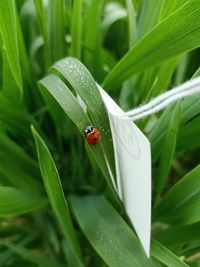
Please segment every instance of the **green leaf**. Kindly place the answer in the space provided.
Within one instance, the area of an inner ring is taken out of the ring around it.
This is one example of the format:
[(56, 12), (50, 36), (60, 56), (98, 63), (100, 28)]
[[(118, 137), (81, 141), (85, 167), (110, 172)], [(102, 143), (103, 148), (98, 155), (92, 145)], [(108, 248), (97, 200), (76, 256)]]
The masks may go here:
[[(59, 106), (58, 105), (56, 101), (52, 96), (47, 90), (43, 90), (43, 87), (40, 91), (44, 100), (53, 119), (56, 126), (56, 131), (64, 136), (65, 136), (69, 126), (68, 119), (67, 115), (65, 113), (61, 107)], [(49, 75), (48, 77), (50, 77)], [(51, 78), (50, 79), (51, 81)]]
[(148, 267), (152, 266), (150, 262), (146, 256), (138, 240), (135, 235), (119, 215), (104, 197), (100, 196), (92, 196), (82, 197), (70, 196), (70, 201), (72, 209), (79, 224), (91, 244), (98, 253), (109, 267), (142, 267)]
[(31, 71), (31, 66), (27, 51), (26, 50), (24, 37), (23, 36), (22, 29), (18, 15), (16, 18), (17, 28), (18, 38), (18, 42), (20, 58), (22, 74), (23, 78), (29, 85), (29, 86), (33, 86), (35, 85), (35, 81), (33, 79), (33, 74)]
[(151, 255), (161, 262), (165, 264), (167, 266), (180, 267), (184, 267), (188, 266), (189, 267), (189, 265), (188, 265), (182, 261), (174, 254), (166, 248), (163, 246), (158, 242), (154, 240), (152, 243), (151, 250)]
[(34, 136), (37, 149), (38, 157), (40, 165), (40, 168), (44, 183), (49, 199), (51, 205), (55, 214), (66, 239), (69, 245), (75, 260), (76, 258), (77, 267), (82, 265), (80, 259), (80, 249), (72, 222), (71, 217), (69, 210), (68, 205), (65, 198), (60, 179), (58, 172), (52, 157), (47, 147), (42, 139), (32, 126), (32, 131)]
[(137, 35), (136, 14), (134, 5), (132, 0), (126, 0), (126, 3), (128, 15), (128, 20), (129, 36), (129, 48), (131, 48), (135, 42), (137, 36), (135, 35)]
[[(77, 94), (81, 97), (83, 101), (86, 105), (88, 115), (91, 120), (92, 124), (96, 127), (101, 131), (101, 140), (100, 145), (102, 149), (106, 156), (112, 170), (113, 174), (115, 173), (114, 155), (113, 151), (112, 138), (108, 116), (106, 109), (97, 86), (92, 76), (91, 75), (82, 63), (74, 58), (68, 57), (58, 62), (53, 66), (53, 70), (56, 70), (59, 74), (63, 76)], [(87, 123), (82, 131), (88, 126)]]
[(112, 89), (110, 88), (118, 87), (122, 82), (130, 77), (137, 72), (141, 72), (150, 67), (161, 63), (164, 61), (188, 51), (189, 51), (199, 46), (200, 30), (200, 18), (199, 14), (200, 10), (199, 1), (197, 0), (190, 0), (178, 10), (169, 16), (154, 28), (137, 43), (120, 61), (114, 68), (104, 81), (103, 85), (107, 88)]
[(30, 125), (33, 124), (36, 128), (37, 124), (33, 117), (24, 110), (21, 109), (14, 106), (12, 102), (8, 100), (4, 95), (0, 93), (0, 119), (6, 126), (9, 130), (9, 132), (11, 132), (15, 135), (21, 136), (21, 137), (25, 139), (31, 136)]
[(65, 9), (65, 1), (63, 0), (52, 0), (49, 2), (50, 8), (49, 21), (50, 25), (49, 25), (51, 30), (50, 32), (51, 40), (52, 46), (51, 44), (52, 49), (52, 53), (54, 61), (54, 62), (59, 59), (65, 56), (66, 52), (66, 47), (67, 45), (65, 39), (65, 27), (64, 23)]
[(200, 116), (198, 115), (193, 119), (183, 126), (179, 134), (177, 139), (178, 141), (177, 146), (177, 150), (180, 151), (184, 151), (188, 149), (193, 149), (191, 148), (199, 147), (200, 145), (199, 133), (200, 129)]
[[(27, 105), (28, 106), (34, 109), (37, 107), (38, 109), (38, 105), (41, 104), (37, 90), (35, 90), (36, 86), (35, 73), (34, 74), (31, 68), (32, 64), (33, 64), (31, 59), (29, 57), (28, 52), (26, 48), (25, 41), (25, 36), (23, 36), (22, 27), (21, 23), (20, 25), (20, 20), (18, 15), (16, 18), (17, 27), (18, 39), (19, 53), (20, 57), (21, 69), (24, 85), (24, 100)], [(7, 75), (9, 76), (9, 72)]]
[(41, 31), (44, 42), (44, 48), (45, 46), (44, 53), (46, 68), (48, 68), (51, 64), (52, 60), (52, 56), (50, 44), (50, 38), (48, 34), (47, 27), (46, 16), (45, 9), (43, 5), (43, 1), (41, 0), (34, 0), (34, 3), (38, 17), (38, 21)]
[[(169, 108), (165, 110), (164, 111), (160, 117), (156, 122), (154, 126), (148, 135), (148, 137), (152, 145), (152, 153), (153, 161), (155, 161), (158, 157), (161, 151), (160, 147), (161, 147), (164, 141), (165, 133), (165, 132), (168, 127), (169, 123), (172, 113), (171, 114), (172, 110), (173, 109)], [(183, 125), (187, 123), (189, 121), (194, 117), (200, 113), (199, 107), (200, 103), (200, 99), (195, 96), (191, 96), (190, 98), (182, 100), (181, 107), (182, 112), (181, 113), (181, 119), (180, 124)]]
[[(13, 250), (12, 250), (7, 247), (6, 249), (1, 252), (0, 261), (0, 267), (6, 266), (8, 261), (9, 261), (9, 263), (13, 262), (15, 258), (15, 256)], [(33, 235), (29, 235), (29, 236), (24, 238), (18, 242), (17, 241), (17, 245), (23, 246), (27, 245), (35, 239), (35, 232)], [(1, 247), (4, 246), (4, 241), (3, 239), (1, 240), (0, 238), (0, 243)], [(1, 242), (2, 240), (2, 244)]]
[(0, 132), (0, 151), (4, 153), (4, 155), (7, 155), (11, 161), (15, 162), (15, 163), (20, 169), (24, 170), (28, 173), (34, 175), (32, 176), (38, 177), (40, 176), (39, 169), (37, 162), (32, 159), (23, 149), (22, 147), (12, 140), (7, 136), (4, 133)]
[(79, 59), (81, 58), (81, 52), (82, 34), (82, 0), (75, 0), (73, 6), (73, 11), (71, 25), (71, 33), (72, 37), (71, 48), (71, 55)]
[(176, 184), (168, 191), (155, 211), (154, 216), (154, 220), (159, 221), (170, 224), (189, 224), (194, 223), (200, 221), (200, 214), (199, 210), (200, 200), (200, 165), (199, 165), (187, 174)]
[[(76, 125), (83, 136), (84, 130), (88, 125), (92, 125), (92, 122), (84, 111), (81, 105), (76, 98), (62, 80), (57, 76), (53, 74), (50, 74), (42, 80), (40, 82), (41, 89), (44, 90), (44, 87), (50, 93), (63, 109), (69, 117)], [(92, 154), (94, 159), (96, 160), (104, 175), (107, 179), (108, 183), (110, 183), (110, 180), (108, 171), (103, 152), (101, 146), (97, 145), (98, 146), (93, 146), (87, 145), (87, 146), (89, 150)], [(54, 115), (57, 113), (56, 107), (52, 111)]]
[[(65, 80), (65, 84), (57, 75), (52, 74), (40, 81), (41, 88), (46, 88), (76, 125), (79, 129), (82, 135), (84, 134), (84, 129), (89, 125), (93, 125), (101, 130), (101, 142), (95, 146), (87, 145), (93, 156), (93, 157), (97, 162), (107, 180), (114, 195), (116, 195), (110, 178), (109, 167), (114, 175), (115, 171), (114, 154), (113, 152), (112, 139), (109, 121), (107, 112), (96, 84), (92, 77), (85, 67), (76, 59), (69, 57), (58, 62), (53, 66), (53, 70), (58, 75), (62, 75)], [(72, 93), (69, 89), (70, 87), (75, 94), (82, 98), (79, 101)]]
[[(22, 76), (21, 71), (19, 55), (18, 42), (17, 30), (16, 17), (16, 12), (15, 1), (13, 0), (9, 0), (11, 1), (0, 1), (0, 32), (3, 40), (3, 44), (5, 55), (12, 73), (13, 77), (15, 80), (17, 86), (18, 92), (15, 92), (15, 95), (18, 95), (18, 102), (22, 96), (23, 92)], [(5, 88), (8, 90), (13, 90), (10, 88)]]
[(176, 249), (186, 246), (188, 244), (196, 243), (200, 243), (200, 223), (197, 223), (195, 224), (183, 226), (174, 226), (170, 227), (166, 230), (159, 233), (156, 237), (157, 240), (169, 248)]
[(144, 0), (144, 2), (142, 6), (142, 9), (140, 13), (138, 24), (138, 37), (140, 38), (150, 31), (157, 23), (159, 12), (160, 11), (163, 0), (155, 0), (147, 1), (149, 0)]
[(20, 101), (20, 97), (19, 90), (12, 72), (9, 64), (6, 52), (4, 50), (3, 55), (3, 95), (13, 103), (15, 103), (16, 106), (18, 106)]
[(158, 69), (156, 74), (154, 72), (154, 75), (156, 75), (155, 82), (155, 83), (152, 84), (152, 87), (150, 92), (145, 91), (145, 92), (147, 96), (145, 99), (145, 101), (149, 100), (153, 97), (157, 96), (160, 93), (167, 90), (171, 81), (173, 73), (174, 73), (177, 63), (178, 59), (176, 58), (174, 58), (162, 64)]
[(188, 60), (190, 60), (190, 56), (189, 53), (186, 53), (184, 54), (179, 57), (179, 61), (177, 65), (175, 78), (174, 82), (174, 86), (178, 85), (184, 82), (185, 80), (185, 76), (187, 72), (188, 64)]
[(140, 9), (144, 1), (145, 0), (132, 0), (134, 5), (134, 7), (135, 5), (137, 12), (139, 8)]
[(85, 17), (83, 29), (83, 39), (84, 45), (86, 48), (84, 50), (84, 54), (83, 56), (85, 65), (88, 67), (93, 76), (95, 76), (98, 81), (102, 81), (102, 63), (101, 42), (101, 37), (102, 39), (101, 33), (100, 22), (102, 10), (103, 2), (102, 0), (97, 0), (99, 1), (91, 1), (88, 6), (85, 12)]
[(42, 191), (42, 184), (37, 180), (40, 176), (39, 169), (37, 163), (16, 143), (4, 134), (0, 132), (0, 170), (9, 181), (11, 184), (20, 189), (31, 192), (37, 192), (37, 193)]
[(162, 5), (160, 9), (159, 20), (162, 20), (167, 17), (167, 16), (181, 7), (186, 3), (186, 0), (164, 0), (163, 2), (162, 0)]
[(200, 76), (200, 66), (195, 72), (192, 77), (193, 78)]
[(12, 187), (6, 187), (0, 186), (0, 217), (7, 217), (19, 215), (35, 211), (44, 208), (48, 203), (47, 199), (41, 196), (26, 192), (17, 189)]
[(158, 171), (156, 175), (157, 177), (156, 186), (156, 190), (157, 196), (161, 192), (165, 185), (167, 181), (167, 177), (168, 177), (171, 165), (174, 152), (176, 144), (178, 128), (179, 127), (181, 111), (180, 107), (180, 103), (177, 103), (176, 105), (170, 121), (169, 126), (162, 149), (159, 162), (159, 166)]
[[(88, 117), (84, 112), (81, 106), (76, 98), (65, 84), (59, 77), (54, 74), (50, 74), (47, 76), (38, 83), (43, 86), (43, 90), (44, 88), (48, 90), (48, 91), (60, 105), (64, 111), (65, 111), (72, 121), (74, 121), (78, 128), (81, 129), (82, 133), (90, 121)], [(54, 113), (57, 112), (56, 107), (55, 105), (54, 108)]]
[(6, 246), (8, 248), (25, 259), (31, 262), (32, 262), (38, 266), (43, 267), (65, 267), (66, 265), (67, 264), (63, 264), (54, 259), (53, 260), (51, 256), (49, 257), (44, 256), (36, 253), (23, 247), (23, 246), (11, 243), (4, 240), (0, 239), (0, 245)]

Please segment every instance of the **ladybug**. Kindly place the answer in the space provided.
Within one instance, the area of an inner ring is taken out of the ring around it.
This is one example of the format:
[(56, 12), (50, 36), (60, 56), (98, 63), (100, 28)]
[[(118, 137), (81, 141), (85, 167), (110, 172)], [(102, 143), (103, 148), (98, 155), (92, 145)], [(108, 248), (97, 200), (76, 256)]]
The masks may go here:
[(99, 143), (101, 139), (101, 135), (98, 129), (92, 126), (88, 126), (84, 131), (84, 133), (88, 143), (92, 145), (98, 144)]

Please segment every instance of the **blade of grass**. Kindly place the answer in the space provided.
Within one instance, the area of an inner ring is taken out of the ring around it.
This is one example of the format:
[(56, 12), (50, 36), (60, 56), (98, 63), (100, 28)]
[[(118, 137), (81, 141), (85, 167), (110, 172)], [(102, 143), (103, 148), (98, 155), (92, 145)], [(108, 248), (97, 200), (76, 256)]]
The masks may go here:
[(41, 93), (44, 100), (53, 119), (56, 126), (56, 130), (57, 132), (65, 137), (66, 133), (68, 130), (68, 119), (65, 113), (61, 107), (59, 106), (58, 105), (55, 99), (49, 94), (47, 90), (40, 90)]
[(180, 105), (180, 103), (177, 103), (174, 109), (170, 122), (169, 127), (167, 132), (161, 153), (159, 161), (159, 166), (157, 174), (156, 184), (155, 189), (156, 187), (156, 193), (157, 197), (160, 194), (164, 187), (167, 181), (167, 177), (168, 177), (171, 165), (174, 152), (176, 144), (178, 128), (179, 128), (181, 110)]
[(177, 183), (166, 193), (161, 202), (155, 210), (154, 215), (154, 220), (159, 221), (170, 224), (189, 224), (197, 222), (200, 220), (199, 206), (200, 204), (200, 165), (199, 165), (188, 173)]
[(192, 78), (194, 78), (200, 76), (200, 66), (193, 75)]
[(156, 239), (163, 244), (169, 248), (172, 248), (173, 250), (178, 249), (181, 247), (184, 247), (186, 244), (191, 243), (200, 243), (200, 223), (198, 223), (194, 224), (185, 226), (173, 226), (168, 228), (167, 230), (163, 231), (156, 236)]
[(16, 83), (15, 79), (13, 75), (7, 58), (7, 54), (4, 50), (3, 55), (3, 95), (13, 103), (15, 103), (11, 105), (14, 105), (19, 106), (20, 98), (18, 86)]
[(144, 2), (144, 0), (132, 0), (137, 11), (139, 10)]
[(7, 136), (1, 132), (0, 133), (0, 148), (1, 152), (11, 159), (20, 169), (24, 170), (28, 173), (31, 174), (36, 177), (39, 177), (40, 175), (39, 169), (37, 164), (23, 149), (23, 148), (13, 141)]
[(36, 192), (38, 193), (43, 191), (41, 183), (36, 179), (40, 177), (39, 169), (36, 163), (30, 156), (28, 156), (22, 148), (10, 139), (4, 134), (0, 132), (0, 170), (1, 172), (11, 184), (20, 189), (31, 192)]
[[(15, 2), (16, 1), (12, 0), (7, 2), (5, 1), (0, 1), (0, 30), (3, 42), (3, 46), (6, 58), (9, 63), (9, 66), (16, 83), (18, 91), (14, 93), (19, 96), (17, 101), (17, 98), (14, 100), (19, 102), (22, 97), (23, 93), (23, 87), (21, 70), (20, 63), (19, 55), (18, 40), (17, 32), (16, 15), (16, 11)], [(6, 90), (12, 90), (9, 86)]]
[(44, 208), (48, 203), (47, 199), (44, 197), (19, 190), (13, 187), (2, 187), (1, 185), (0, 190), (0, 217), (2, 218), (19, 215), (35, 211)]
[[(14, 261), (15, 257), (15, 255), (14, 251), (8, 248), (7, 248), (1, 253), (0, 260), (0, 267), (4, 267), (5, 266), (9, 263), (10, 264)], [(30, 235), (22, 240), (20, 240), (17, 244), (17, 245), (22, 246), (28, 245), (29, 243), (35, 239), (35, 234), (31, 235), (30, 237)], [(1, 243), (0, 245), (3, 246)], [(3, 242), (3, 239), (2, 240)]]
[(49, 3), (49, 9), (50, 13), (49, 14), (50, 34), (53, 59), (54, 62), (59, 59), (65, 56), (66, 52), (65, 30), (64, 20), (65, 13), (65, 1), (63, 0), (51, 0)]
[(173, 13), (164, 20), (154, 28), (137, 43), (120, 61), (106, 78), (103, 84), (105, 87), (111, 89), (117, 86), (118, 87), (122, 82), (130, 77), (137, 72), (140, 72), (152, 66), (157, 65), (161, 63), (166, 60), (191, 50), (199, 46), (200, 30), (199, 32), (200, 24), (200, 18), (199, 14), (200, 10), (199, 1), (197, 0), (190, 0), (179, 9)]
[(37, 193), (42, 191), (42, 187), (41, 186), (37, 180), (31, 176), (26, 174), (23, 170), (19, 169), (16, 165), (15, 162), (10, 161), (10, 159), (4, 156), (6, 155), (0, 152), (0, 171), (3, 175), (6, 180), (5, 180), (3, 184), (10, 183), (14, 186), (25, 191), (32, 192), (37, 192)]
[(138, 39), (139, 39), (147, 33), (155, 26), (157, 22), (160, 9), (161, 6), (163, 1), (161, 0), (151, 0), (153, 1), (144, 0), (138, 21)]
[(75, 0), (73, 6), (73, 11), (71, 25), (71, 33), (72, 37), (71, 48), (71, 55), (79, 59), (81, 58), (81, 52), (82, 34), (82, 4), (83, 6), (82, 0)]
[(172, 76), (175, 70), (177, 63), (178, 59), (176, 58), (174, 58), (164, 63), (158, 70), (156, 74), (156, 80), (155, 84), (152, 85), (151, 91), (150, 93), (146, 92), (147, 96), (145, 99), (145, 101), (151, 100), (149, 99), (156, 96), (160, 93), (168, 89), (169, 86), (171, 82)]
[(70, 202), (71, 206), (76, 218), (82, 229), (89, 241), (97, 252), (103, 259), (109, 267), (125, 267), (123, 266), (130, 267), (134, 266), (137, 267), (148, 267), (152, 266), (150, 262), (146, 256), (138, 240), (134, 234), (119, 215), (104, 197), (100, 196), (88, 196), (84, 197), (70, 196)]
[(189, 267), (189, 265), (188, 265), (182, 261), (174, 254), (158, 242), (154, 240), (152, 243), (151, 250), (151, 255), (161, 262), (167, 266), (180, 267)]
[(185, 0), (165, 0), (163, 1), (162, 2), (162, 7), (160, 8), (159, 21), (163, 20), (165, 18), (170, 15), (170, 14), (183, 6), (188, 0), (187, 1)]
[(53, 70), (55, 70), (66, 79), (66, 80), (71, 86), (74, 90), (82, 99), (86, 105), (89, 118), (91, 119), (92, 125), (98, 128), (101, 132), (101, 140), (100, 145), (108, 160), (111, 169), (113, 174), (115, 174), (114, 154), (113, 151), (112, 138), (108, 116), (106, 109), (97, 86), (92, 76), (81, 62), (73, 58), (69, 57), (58, 62), (53, 66)]
[[(59, 77), (53, 74), (50, 74), (42, 80), (40, 82), (41, 90), (47, 90), (55, 99), (58, 103), (63, 109), (69, 117), (76, 125), (83, 136), (84, 130), (88, 125), (92, 125), (91, 121), (87, 115), (83, 110), (79, 102), (78, 101), (69, 89)], [(92, 157), (96, 160), (102, 172), (106, 178), (109, 184), (112, 186), (111, 183), (107, 167), (101, 147), (102, 146), (91, 146), (87, 144), (88, 149), (92, 153)], [(52, 110), (52, 112), (56, 113), (57, 112)]]
[(23, 33), (22, 32), (21, 24), (20, 23), (19, 16), (16, 16), (17, 31), (18, 37), (18, 45), (20, 57), (21, 67), (23, 78), (27, 83), (30, 87), (31, 86), (35, 85), (35, 82), (33, 78), (33, 73), (31, 69), (30, 60), (29, 62), (28, 54), (26, 50)]
[(135, 41), (137, 38), (137, 31), (136, 18), (136, 14), (134, 5), (132, 0), (126, 0), (126, 3), (128, 15), (128, 21), (129, 37), (129, 48), (131, 48), (135, 42)]
[(25, 39), (26, 35), (23, 36), (22, 28), (20, 22), (19, 16), (16, 17), (17, 27), (19, 52), (20, 56), (21, 70), (23, 78), (24, 84), (24, 94), (25, 102), (28, 107), (29, 110), (34, 110), (40, 106), (41, 104), (41, 100), (37, 90), (35, 90), (36, 86), (36, 81), (35, 74), (31, 66), (32, 61), (29, 59), (28, 52), (25, 45)]
[(43, 1), (41, 0), (34, 0), (34, 3), (36, 10), (38, 18), (38, 22), (39, 26), (40, 27), (44, 42), (44, 48), (45, 46), (44, 53), (46, 69), (51, 65), (52, 60), (52, 56), (49, 37), (48, 33), (47, 28), (46, 14), (45, 9), (43, 5)]
[[(82, 130), (82, 133), (85, 128), (84, 128), (90, 121), (86, 114), (83, 111), (83, 110), (78, 101), (72, 93), (64, 83), (59, 77), (53, 74), (50, 74), (47, 76), (38, 83), (44, 87), (45, 87), (48, 91), (60, 105), (63, 109), (68, 115), (72, 121), (74, 121), (78, 128)], [(54, 105), (55, 109), (57, 108)]]
[(30, 125), (33, 124), (40, 132), (42, 135), (42, 131), (39, 129), (38, 124), (35, 120), (33, 116), (29, 114), (26, 110), (13, 106), (12, 102), (10, 101), (0, 92), (0, 119), (2, 122), (6, 127), (9, 131), (9, 133), (11, 133), (15, 136), (19, 136), (25, 141), (29, 138), (31, 137)]
[(65, 267), (66, 265), (67, 264), (63, 264), (54, 259), (51, 258), (53, 257), (48, 257), (40, 255), (20, 245), (11, 243), (7, 241), (0, 239), (0, 244), (7, 247), (8, 248), (17, 254), (21, 256), (25, 259), (41, 267)]
[(103, 2), (104, 1), (101, 0), (97, 1), (91, 1), (87, 8), (85, 12), (85, 21), (83, 29), (83, 33), (84, 39), (83, 38), (84, 45), (86, 48), (83, 55), (85, 65), (89, 68), (90, 72), (95, 76), (98, 81), (102, 81), (102, 61), (101, 44), (102, 38), (100, 28), (100, 22), (102, 10)]
[(193, 119), (183, 126), (179, 134), (178, 133), (177, 144), (177, 150), (182, 152), (192, 148), (199, 147), (200, 145), (199, 133), (200, 129), (200, 117), (199, 115)]
[[(148, 134), (148, 137), (152, 145), (152, 155), (153, 161), (157, 160), (159, 155), (160, 155), (161, 150), (160, 148), (162, 145), (167, 127), (168, 127), (171, 116), (171, 112), (172, 112), (171, 108), (167, 108), (162, 114), (154, 126)], [(200, 103), (200, 99), (195, 96), (194, 96), (187, 99), (184, 99), (181, 104), (181, 108), (182, 112), (181, 113), (181, 118), (180, 125), (184, 125), (185, 124), (200, 113), (199, 107)]]
[(184, 82), (185, 80), (185, 78), (187, 70), (189, 58), (189, 54), (187, 53), (184, 54), (179, 57), (179, 61), (176, 68), (176, 71), (174, 79), (174, 85), (178, 85)]
[(58, 172), (53, 159), (47, 147), (42, 139), (36, 131), (32, 125), (32, 130), (36, 144), (40, 168), (44, 183), (49, 199), (51, 205), (55, 214), (69, 246), (73, 255), (75, 261), (76, 259), (77, 267), (82, 265), (81, 260), (81, 256), (80, 247), (78, 243), (75, 231), (72, 223), (71, 216), (69, 210), (68, 205), (65, 198), (60, 179)]

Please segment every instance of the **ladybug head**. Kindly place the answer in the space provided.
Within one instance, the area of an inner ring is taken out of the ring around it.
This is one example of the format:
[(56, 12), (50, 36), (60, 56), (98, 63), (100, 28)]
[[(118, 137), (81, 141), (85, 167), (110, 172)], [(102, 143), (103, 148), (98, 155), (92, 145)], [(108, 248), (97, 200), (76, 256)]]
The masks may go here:
[(87, 129), (84, 130), (85, 135), (86, 135), (92, 132), (94, 128), (93, 126), (89, 126), (85, 128)]

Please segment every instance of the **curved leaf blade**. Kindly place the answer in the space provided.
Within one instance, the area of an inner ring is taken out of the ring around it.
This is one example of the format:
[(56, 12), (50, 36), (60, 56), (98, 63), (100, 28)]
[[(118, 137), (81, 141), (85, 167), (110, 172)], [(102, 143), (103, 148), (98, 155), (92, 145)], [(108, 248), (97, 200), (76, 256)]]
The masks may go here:
[(60, 179), (58, 172), (53, 159), (46, 145), (42, 139), (36, 131), (32, 125), (32, 130), (36, 144), (40, 168), (44, 183), (48, 196), (51, 205), (57, 217), (59, 223), (72, 252), (75, 259), (77, 263), (77, 267), (82, 266), (80, 259), (80, 249), (72, 222), (71, 217), (69, 210), (68, 205), (65, 198)]
[[(46, 89), (53, 97), (66, 113), (69, 117), (76, 125), (83, 136), (84, 130), (88, 125), (92, 125), (92, 123), (90, 119), (84, 111), (81, 105), (77, 99), (72, 93), (67, 86), (59, 77), (54, 74), (51, 74), (46, 77), (40, 81), (40, 85), (42, 90)], [(108, 183), (111, 184), (107, 167), (106, 163), (104, 159), (104, 155), (102, 151), (101, 146), (97, 145), (98, 146), (91, 146), (87, 144), (87, 147), (92, 154), (93, 158), (95, 158), (104, 175), (107, 179)], [(55, 111), (51, 111), (54, 112), (55, 114)]]
[(163, 189), (165, 185), (166, 184), (170, 169), (171, 164), (175, 149), (177, 138), (177, 134), (179, 126), (180, 120), (181, 110), (180, 103), (177, 103), (175, 107), (170, 121), (168, 130), (166, 135), (161, 153), (159, 164), (159, 167), (157, 175), (156, 192), (158, 196)]
[(154, 240), (152, 243), (151, 251), (151, 255), (161, 262), (167, 266), (180, 267), (189, 267), (189, 265), (188, 265), (182, 261), (174, 254), (158, 242)]
[(71, 46), (71, 52), (72, 56), (73, 56), (80, 59), (81, 57), (81, 52), (82, 34), (82, 0), (75, 0), (73, 6), (73, 10), (71, 28), (72, 39)]
[(16, 82), (19, 93), (18, 91), (19, 96), (21, 96), (23, 92), (22, 81), (22, 76), (20, 66), (18, 43), (16, 15), (16, 11), (15, 2), (14, 0), (9, 0), (11, 1), (0, 1), (0, 30), (3, 41), (3, 43), (5, 50), (5, 54), (7, 59), (14, 78)]
[(20, 190), (13, 187), (5, 187), (1, 186), (0, 189), (0, 217), (7, 217), (19, 215), (38, 210), (44, 208), (48, 203), (47, 199), (44, 197)]
[[(199, 223), (183, 226), (172, 226), (161, 232), (156, 236), (157, 240), (169, 248), (174, 250), (175, 248), (176, 250), (181, 247), (184, 249), (185, 244), (200, 243), (200, 222), (197, 222)], [(187, 246), (186, 249), (187, 251)]]
[(80, 96), (85, 104), (86, 104), (88, 117), (91, 119), (92, 125), (100, 129), (101, 133), (101, 141), (100, 146), (104, 149), (102, 149), (105, 153), (113, 173), (115, 173), (114, 155), (113, 151), (112, 138), (109, 120), (106, 108), (103, 101), (97, 86), (93, 78), (89, 72), (86, 68), (81, 62), (74, 58), (68, 57), (58, 62), (53, 66), (53, 70), (55, 70), (66, 79), (66, 80), (72, 87), (75, 90), (76, 94)]
[(170, 224), (189, 224), (194, 223), (200, 221), (200, 214), (199, 210), (200, 200), (200, 164), (189, 173), (188, 173), (176, 184), (169, 190), (163, 198), (160, 204), (156, 209), (154, 215), (154, 220), (159, 221)]
[(200, 30), (200, 6), (198, 0), (190, 0), (178, 10), (170, 15), (154, 28), (146, 35), (123, 57), (106, 78), (103, 84), (105, 87), (110, 89), (119, 86), (122, 82), (131, 77), (135, 73), (143, 71), (152, 66), (160, 64), (164, 61), (188, 51), (199, 47)]
[(149, 259), (146, 256), (138, 240), (134, 234), (110, 204), (106, 200), (103, 196), (91, 196), (83, 197), (71, 196), (70, 201), (72, 209), (83, 231), (94, 248), (103, 259), (109, 267), (115, 267), (133, 267), (131, 266), (138, 267), (150, 267), (152, 266)]
[(39, 255), (24, 247), (18, 244), (14, 244), (4, 240), (0, 239), (0, 245), (5, 246), (8, 248), (12, 251), (21, 256), (25, 259), (33, 263), (37, 266), (50, 267), (63, 267), (67, 265), (65, 265), (50, 257), (42, 256), (44, 255)]

